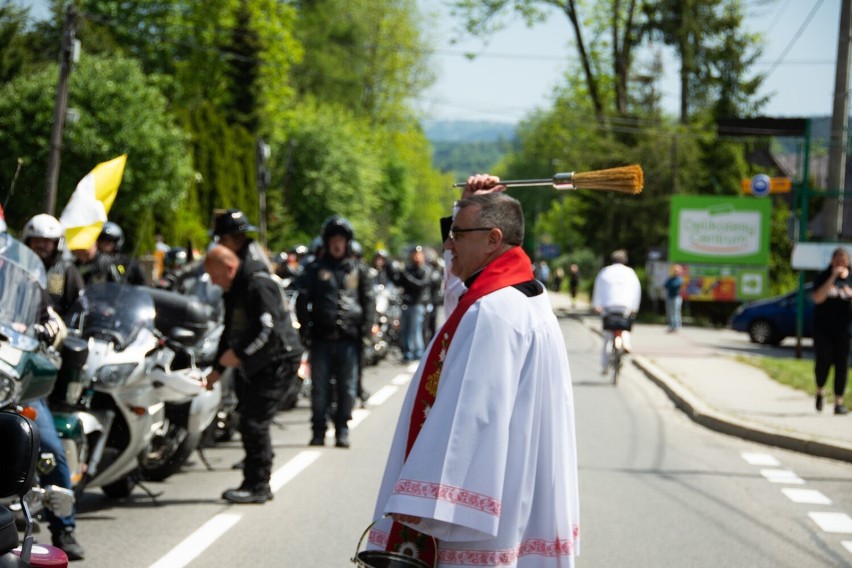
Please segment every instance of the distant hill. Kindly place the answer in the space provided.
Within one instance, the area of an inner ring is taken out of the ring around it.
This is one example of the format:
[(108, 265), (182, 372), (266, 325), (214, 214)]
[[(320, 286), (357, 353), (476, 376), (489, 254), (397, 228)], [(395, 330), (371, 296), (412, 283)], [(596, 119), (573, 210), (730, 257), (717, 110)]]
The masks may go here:
[(428, 139), (434, 142), (471, 142), (494, 141), (500, 139), (509, 140), (515, 137), (516, 125), (507, 123), (495, 122), (467, 121), (430, 121), (423, 121), (423, 127)]
[(451, 173), (462, 180), (472, 173), (490, 171), (499, 160), (512, 149), (515, 135), (515, 125), (503, 123), (467, 121), (428, 121), (423, 124), (424, 130), (433, 147), (433, 166), (442, 171)]

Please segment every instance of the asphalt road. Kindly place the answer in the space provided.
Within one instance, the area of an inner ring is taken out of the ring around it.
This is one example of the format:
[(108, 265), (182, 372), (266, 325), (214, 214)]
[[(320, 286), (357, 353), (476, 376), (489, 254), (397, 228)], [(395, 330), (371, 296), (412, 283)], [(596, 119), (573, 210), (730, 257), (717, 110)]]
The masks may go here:
[[(852, 465), (766, 447), (708, 431), (688, 421), (652, 383), (628, 364), (617, 388), (597, 374), (599, 338), (575, 320), (565, 318), (562, 322), (575, 386), (581, 486), (581, 554), (577, 566), (780, 567), (852, 566), (852, 533), (829, 532), (845, 528), (824, 513), (837, 510), (852, 512)], [(138, 488), (128, 500), (107, 500), (97, 489), (87, 493), (79, 507), (78, 534), (88, 558), (74, 567), (285, 566), (331, 567), (348, 565), (360, 536), (369, 523), (388, 448), (410, 370), (389, 361), (368, 370), (364, 381), (374, 396), (371, 406), (357, 413), (351, 449), (309, 448), (309, 411), (304, 402), (299, 408), (279, 415), (279, 426), (274, 429), (275, 450), (274, 501), (261, 506), (227, 506), (219, 497), (224, 489), (238, 485), (241, 475), (229, 467), (242, 457), (238, 441), (206, 450), (211, 472), (195, 457), (185, 471), (161, 483), (146, 485), (157, 497), (153, 500)], [(735, 349), (751, 350), (745, 334), (708, 331)], [(832, 504), (800, 502), (822, 500)]]

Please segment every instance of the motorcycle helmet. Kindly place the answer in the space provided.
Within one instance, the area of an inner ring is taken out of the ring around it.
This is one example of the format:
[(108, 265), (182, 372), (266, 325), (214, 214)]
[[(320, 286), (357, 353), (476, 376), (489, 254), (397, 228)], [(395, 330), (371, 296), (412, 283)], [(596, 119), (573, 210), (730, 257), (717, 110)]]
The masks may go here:
[(348, 242), (352, 242), (354, 235), (354, 231), (350, 221), (339, 215), (333, 215), (325, 220), (322, 225), (321, 235), (324, 243), (327, 243), (332, 236), (339, 235), (343, 235)]
[(249, 232), (257, 232), (258, 228), (250, 224), (245, 214), (240, 209), (228, 209), (218, 216), (214, 221), (213, 236), (220, 236), (230, 234), (241, 234)]
[(123, 231), (119, 225), (113, 222), (107, 221), (104, 225), (100, 234), (97, 240), (102, 241), (106, 240), (115, 242), (115, 251), (120, 253), (124, 242), (124, 235)]
[(35, 237), (48, 239), (56, 241), (58, 252), (64, 249), (65, 232), (64, 228), (56, 218), (47, 214), (38, 214), (31, 218), (25, 225), (23, 229), (23, 241), (27, 244), (28, 239)]
[(293, 248), (290, 252), (297, 255), (297, 257), (301, 258), (309, 253), (309, 248), (301, 243)]
[(189, 259), (189, 255), (186, 249), (181, 247), (171, 247), (166, 253), (164, 257), (164, 264), (169, 269), (174, 269), (186, 265)]

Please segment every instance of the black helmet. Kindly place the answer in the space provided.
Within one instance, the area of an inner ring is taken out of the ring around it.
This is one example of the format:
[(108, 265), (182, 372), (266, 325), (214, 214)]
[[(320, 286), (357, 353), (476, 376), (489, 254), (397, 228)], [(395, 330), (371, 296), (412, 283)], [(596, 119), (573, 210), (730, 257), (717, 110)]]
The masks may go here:
[(213, 235), (218, 236), (229, 234), (242, 234), (248, 232), (254, 232), (259, 231), (257, 227), (250, 225), (244, 213), (238, 209), (228, 209), (215, 218), (214, 224)]
[(325, 220), (323, 223), (321, 232), (322, 240), (326, 243), (333, 235), (343, 235), (347, 241), (352, 241), (354, 235), (354, 231), (349, 221), (340, 215), (333, 215)]
[(303, 245), (304, 244), (299, 244), (294, 247), (289, 253), (295, 254), (300, 258), (304, 256), (310, 252), (307, 246)]
[(174, 268), (186, 265), (189, 259), (188, 251), (184, 248), (180, 247), (171, 247), (165, 254), (164, 259), (164, 263), (167, 268)]
[(115, 248), (116, 252), (121, 251), (124, 241), (124, 234), (119, 225), (113, 222), (107, 221), (104, 224), (101, 232), (97, 240), (100, 241), (113, 241), (115, 244)]

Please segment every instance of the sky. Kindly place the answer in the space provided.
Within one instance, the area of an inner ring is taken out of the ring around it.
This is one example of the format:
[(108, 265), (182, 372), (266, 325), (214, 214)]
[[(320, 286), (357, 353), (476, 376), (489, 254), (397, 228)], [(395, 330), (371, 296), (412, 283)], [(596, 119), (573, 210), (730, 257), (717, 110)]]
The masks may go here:
[[(436, 11), (442, 14), (432, 35), (435, 42), (432, 63), (438, 81), (420, 96), (418, 105), (428, 118), (439, 120), (482, 120), (500, 122), (517, 122), (534, 108), (548, 108), (553, 86), (563, 83), (560, 79), (575, 51), (570, 44), (573, 34), (568, 17), (554, 8), (545, 22), (529, 30), (519, 17), (510, 18), (511, 25), (484, 40), (464, 36), (446, 8), (447, 0), (417, 0), (421, 8), (427, 13)], [(764, 50), (755, 69), (769, 74), (760, 93), (772, 97), (762, 114), (778, 117), (832, 115), (841, 0), (744, 0), (747, 10), (746, 29), (762, 33), (766, 39)], [(664, 108), (673, 114), (677, 113), (679, 94), (676, 63), (670, 58), (666, 78), (659, 87), (662, 91)], [(479, 55), (472, 60), (464, 56), (469, 52)]]
[[(424, 14), (437, 14), (437, 20), (428, 20), (427, 29), (435, 51), (429, 60), (437, 82), (419, 95), (416, 104), (425, 118), (436, 120), (471, 120), (516, 123), (536, 108), (548, 108), (553, 87), (562, 83), (561, 76), (574, 53), (570, 43), (572, 32), (567, 17), (554, 8), (544, 22), (530, 29), (517, 17), (510, 17), (508, 27), (483, 39), (473, 39), (460, 32), (460, 23), (453, 19), (447, 6), (449, 0), (416, 0)], [(746, 29), (764, 34), (767, 43), (755, 69), (769, 73), (760, 94), (772, 96), (763, 114), (778, 117), (805, 116), (830, 116), (832, 112), (841, 0), (743, 0), (747, 8)], [(660, 85), (665, 109), (676, 115), (679, 96), (676, 61), (668, 57), (667, 78)], [(20, 4), (34, 5), (33, 15), (43, 14), (46, 0), (18, 0)], [(471, 53), (477, 56), (472, 59), (466, 56)]]

